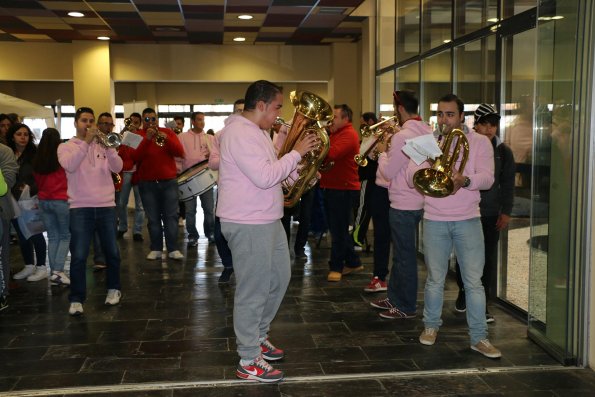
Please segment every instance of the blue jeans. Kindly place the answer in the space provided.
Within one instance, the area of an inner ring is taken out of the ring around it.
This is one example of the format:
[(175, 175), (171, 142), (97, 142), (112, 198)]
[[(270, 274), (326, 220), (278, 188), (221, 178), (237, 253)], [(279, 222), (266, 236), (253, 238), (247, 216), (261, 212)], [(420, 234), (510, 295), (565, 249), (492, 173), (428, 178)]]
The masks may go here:
[(103, 252), (106, 258), (107, 270), (106, 280), (107, 288), (120, 290), (120, 255), (116, 239), (116, 233), (115, 229), (116, 215), (115, 207), (101, 207), (99, 208), (76, 208), (70, 209), (70, 226), (71, 238), (70, 242), (71, 260), (70, 276), (71, 280), (71, 285), (69, 298), (70, 302), (77, 302), (84, 303), (86, 296), (86, 263), (91, 243), (95, 233), (99, 235)]
[(68, 202), (65, 200), (39, 200), (40, 216), (46, 228), (48, 237), (48, 258), (51, 271), (63, 271), (66, 259), (69, 251), (70, 237), (69, 221), (70, 215)]
[[(215, 221), (214, 214), (214, 193), (212, 188), (199, 196), (204, 215), (204, 219), (203, 226), (206, 237), (210, 239), (214, 238), (214, 225)], [(189, 238), (199, 239), (199, 235), (196, 226), (197, 198), (196, 196), (189, 200), (184, 202), (185, 206), (185, 213), (186, 229), (188, 233)]]
[(481, 340), (487, 338), (487, 326), (485, 314), (485, 293), (481, 281), (484, 265), (484, 242), (480, 217), (461, 221), (433, 221), (424, 219), (423, 237), (425, 257), (428, 273), (425, 288), (425, 301), (423, 317), (425, 327), (438, 329), (442, 323), (441, 317), (443, 304), (443, 296), (445, 279), (448, 271), (449, 259), (453, 247), (459, 261), (464, 284), (467, 307), (466, 314), (470, 337), (472, 346), (476, 344)]
[(163, 251), (163, 236), (165, 235), (166, 246), (168, 251), (171, 252), (178, 250), (178, 186), (176, 178), (171, 180), (151, 181), (140, 181), (139, 188), (143, 205), (148, 218), (148, 225), (150, 240), (150, 251)]
[(355, 190), (346, 190), (324, 189), (324, 204), (327, 211), (327, 217), (332, 240), (331, 247), (330, 270), (341, 273), (344, 266), (351, 267), (357, 267), (361, 265), (361, 261), (355, 253), (352, 239), (349, 232), (350, 215), (353, 207), (353, 203), (359, 196), (359, 192)]
[[(13, 226), (17, 233), (19, 242), (20, 250), (26, 265), (36, 264), (38, 266), (45, 266), (47, 246), (43, 233), (40, 233), (33, 235), (28, 239), (26, 239), (21, 231), (16, 218), (11, 221)], [(34, 250), (35, 252), (35, 261), (34, 258)]]
[(131, 189), (133, 191), (135, 203), (134, 223), (133, 234), (142, 234), (142, 229), (143, 227), (145, 214), (138, 186), (131, 184), (133, 173), (131, 172), (123, 172), (123, 181), (118, 202), (117, 200), (118, 231), (125, 232), (128, 230), (128, 203)]
[(393, 266), (390, 275), (387, 296), (389, 301), (405, 313), (416, 313), (417, 289), (418, 278), (417, 275), (417, 250), (416, 239), (417, 229), (424, 210), (398, 210), (390, 207), (389, 212), (389, 220), (393, 245)]

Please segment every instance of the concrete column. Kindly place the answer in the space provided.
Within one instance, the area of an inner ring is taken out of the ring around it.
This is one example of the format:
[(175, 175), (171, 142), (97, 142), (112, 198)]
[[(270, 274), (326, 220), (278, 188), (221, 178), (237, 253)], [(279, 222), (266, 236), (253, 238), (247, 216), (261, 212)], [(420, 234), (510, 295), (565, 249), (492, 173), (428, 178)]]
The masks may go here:
[(355, 127), (359, 126), (359, 120), (361, 113), (362, 100), (361, 87), (361, 46), (357, 43), (334, 43), (332, 46), (332, 58), (331, 77), (329, 81), (329, 102), (332, 106), (345, 103), (350, 106), (353, 111), (353, 123)]
[(91, 107), (95, 112), (96, 117), (103, 112), (109, 112), (113, 114), (115, 103), (114, 84), (111, 76), (109, 43), (102, 41), (77, 41), (72, 43), (73, 49), (73, 73), (74, 103), (77, 108), (82, 106)]

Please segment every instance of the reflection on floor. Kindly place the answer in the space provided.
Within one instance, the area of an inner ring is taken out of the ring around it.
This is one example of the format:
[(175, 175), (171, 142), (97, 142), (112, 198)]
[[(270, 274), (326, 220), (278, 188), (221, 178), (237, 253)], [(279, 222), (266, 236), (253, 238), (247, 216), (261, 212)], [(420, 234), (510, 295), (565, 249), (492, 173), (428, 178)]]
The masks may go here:
[[(544, 396), (537, 390), (555, 390), (572, 389), (578, 392), (595, 388), (595, 380), (590, 371), (560, 371), (488, 373), (482, 369), (512, 369), (524, 366), (557, 366), (556, 362), (527, 338), (525, 324), (496, 307), (489, 308), (497, 321), (490, 326), (490, 338), (503, 352), (503, 359), (493, 361), (470, 350), (464, 315), (455, 314), (453, 308), (456, 291), (455, 283), (450, 280), (445, 296), (444, 323), (435, 346), (429, 347), (419, 344), (418, 336), (423, 327), (420, 317), (410, 320), (382, 320), (366, 302), (377, 297), (362, 292), (372, 272), (372, 254), (362, 254), (366, 272), (346, 276), (342, 282), (331, 284), (326, 281), (329, 241), (323, 241), (320, 249), (308, 250), (309, 260), (294, 262), (292, 281), (270, 335), (272, 341), (286, 351), (286, 358), (275, 367), (286, 371), (288, 380), (280, 385), (256, 385), (240, 383), (234, 379), (234, 368), (238, 360), (232, 323), (233, 285), (218, 285), (217, 280), (222, 268), (214, 245), (201, 238), (198, 247), (189, 248), (183, 261), (146, 261), (147, 243), (135, 242), (128, 236), (121, 241), (123, 298), (118, 307), (105, 307), (105, 272), (94, 273), (90, 265), (87, 277), (88, 295), (84, 315), (78, 318), (68, 316), (67, 289), (48, 285), (45, 281), (31, 283), (20, 281), (10, 295), (10, 307), (0, 314), (0, 393), (11, 391), (8, 395), (26, 395), (25, 390), (116, 385), (140, 388), (120, 395), (149, 396), (282, 396), (343, 396), (356, 393), (362, 396), (415, 395), (506, 395), (511, 392)], [(473, 373), (463, 375), (413, 377), (415, 371), (434, 371), (468, 369)], [(403, 373), (408, 377), (390, 376), (379, 380), (375, 373)], [(21, 260), (17, 250), (12, 248), (13, 259)], [(424, 298), (420, 287), (419, 302)], [(115, 395), (112, 389), (104, 395)], [(63, 389), (59, 394), (70, 394)]]

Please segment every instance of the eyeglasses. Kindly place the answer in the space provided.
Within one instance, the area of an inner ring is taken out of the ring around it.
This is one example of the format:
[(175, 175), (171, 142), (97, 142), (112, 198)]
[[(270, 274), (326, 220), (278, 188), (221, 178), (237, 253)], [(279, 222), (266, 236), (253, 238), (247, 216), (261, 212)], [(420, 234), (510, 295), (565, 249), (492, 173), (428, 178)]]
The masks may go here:
[(156, 117), (145, 117), (144, 120), (146, 122), (154, 122), (156, 121)]

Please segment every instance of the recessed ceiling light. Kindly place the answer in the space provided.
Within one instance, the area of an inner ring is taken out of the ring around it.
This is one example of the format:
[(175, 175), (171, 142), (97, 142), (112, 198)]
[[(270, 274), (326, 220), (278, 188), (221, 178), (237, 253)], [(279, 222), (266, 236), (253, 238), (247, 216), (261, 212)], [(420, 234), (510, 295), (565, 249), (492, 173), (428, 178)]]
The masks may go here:
[(245, 15), (240, 15), (239, 14), (238, 19), (246, 20), (250, 20), (254, 18), (253, 17), (252, 15), (248, 15), (244, 14)]
[(110, 40), (110, 37), (104, 36), (98, 36), (97, 38), (98, 40), (102, 40), (105, 41)]
[(85, 15), (83, 13), (79, 12), (69, 12), (68, 15), (72, 17), (84, 17)]
[(247, 39), (244, 37), (236, 37), (232, 40), (234, 41), (239, 42), (243, 42)]
[(443, 43), (449, 43), (452, 41), (449, 39), (445, 39), (447, 40), (443, 40)]
[(497, 18), (490, 18), (486, 20), (489, 22), (490, 22), (494, 23), (499, 21), (499, 19)]
[(559, 15), (551, 17), (552, 20), (557, 20), (564, 19), (564, 16)]

